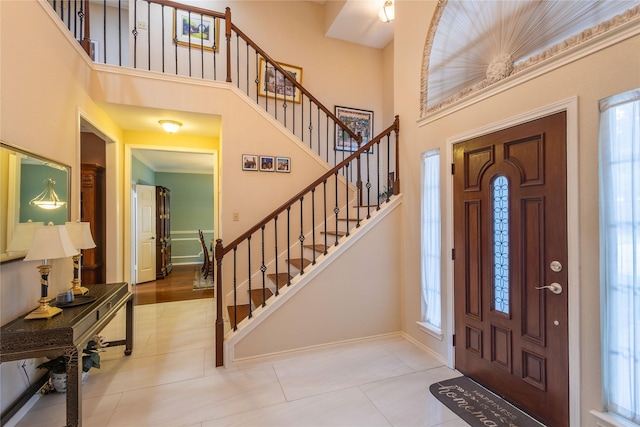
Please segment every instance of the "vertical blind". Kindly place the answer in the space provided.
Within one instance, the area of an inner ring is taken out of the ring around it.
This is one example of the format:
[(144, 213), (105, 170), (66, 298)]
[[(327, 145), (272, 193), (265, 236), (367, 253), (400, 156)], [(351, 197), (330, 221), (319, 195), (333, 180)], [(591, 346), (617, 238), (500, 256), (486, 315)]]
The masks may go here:
[(600, 101), (600, 127), (599, 136), (601, 276), (602, 296), (601, 300), (603, 351), (603, 372), (604, 404), (607, 410), (640, 424), (640, 89), (635, 89)]

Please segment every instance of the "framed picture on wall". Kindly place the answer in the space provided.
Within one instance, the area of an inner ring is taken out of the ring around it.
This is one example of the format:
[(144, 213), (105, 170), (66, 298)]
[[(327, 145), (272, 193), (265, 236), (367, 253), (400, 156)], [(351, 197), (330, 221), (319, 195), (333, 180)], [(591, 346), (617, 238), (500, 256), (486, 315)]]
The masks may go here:
[[(362, 146), (370, 141), (373, 135), (373, 111), (359, 109), (340, 106), (335, 106), (335, 115), (341, 121), (353, 132), (357, 135), (359, 133), (362, 137)], [(357, 151), (358, 147), (357, 141), (353, 140), (348, 133), (344, 131), (340, 127), (336, 126), (335, 145), (335, 150), (353, 152)], [(373, 153), (373, 147), (366, 151), (369, 154)]]
[(290, 157), (277, 157), (276, 160), (276, 172), (285, 172), (287, 173), (291, 171)]
[[(278, 70), (271, 64), (267, 63), (263, 58), (260, 58), (258, 89), (258, 95), (300, 103), (301, 97), (301, 93), (292, 82), (288, 79)], [(302, 68), (278, 62), (278, 66), (282, 67), (297, 83), (302, 83)]]
[(189, 46), (192, 48), (201, 48), (207, 50), (213, 50), (217, 53), (219, 49), (220, 21), (211, 16), (208, 16), (197, 13), (180, 10), (175, 10), (174, 14), (173, 37), (178, 45)]
[(260, 156), (260, 171), (268, 172), (272, 172), (275, 171), (275, 160), (273, 156)]
[(249, 171), (257, 171), (258, 169), (258, 157), (257, 155), (247, 154), (243, 154), (242, 157), (242, 170)]

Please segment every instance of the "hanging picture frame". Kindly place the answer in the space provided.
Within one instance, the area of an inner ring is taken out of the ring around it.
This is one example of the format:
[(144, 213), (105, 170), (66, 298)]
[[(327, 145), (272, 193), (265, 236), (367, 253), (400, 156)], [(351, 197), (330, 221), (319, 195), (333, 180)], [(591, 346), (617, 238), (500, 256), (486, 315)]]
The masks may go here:
[[(373, 111), (365, 110), (354, 108), (339, 106), (335, 106), (335, 116), (343, 123), (354, 133), (362, 135), (362, 146), (371, 140), (373, 133), (373, 119), (374, 115)], [(335, 150), (340, 151), (355, 152), (359, 148), (357, 142), (351, 139), (346, 131), (336, 125), (335, 146)], [(373, 146), (364, 152), (371, 154), (373, 153)]]
[(214, 51), (218, 54), (219, 50), (220, 26), (219, 20), (214, 17), (178, 9), (174, 11), (174, 18), (173, 33), (174, 41), (179, 45), (188, 46), (188, 47)]
[(276, 157), (276, 172), (287, 173), (291, 172), (291, 159), (288, 157)]
[(265, 172), (274, 172), (275, 170), (275, 160), (273, 156), (260, 156), (260, 164), (259, 162), (260, 171)]
[(258, 169), (258, 157), (257, 155), (249, 154), (243, 154), (242, 157), (242, 170), (247, 171), (257, 171)]
[[(291, 81), (285, 78), (283, 74), (262, 58), (260, 58), (258, 82), (258, 93), (260, 96), (274, 98), (297, 103), (301, 103), (301, 93)], [(278, 62), (278, 65), (282, 67), (297, 83), (302, 83), (302, 68), (295, 66)]]

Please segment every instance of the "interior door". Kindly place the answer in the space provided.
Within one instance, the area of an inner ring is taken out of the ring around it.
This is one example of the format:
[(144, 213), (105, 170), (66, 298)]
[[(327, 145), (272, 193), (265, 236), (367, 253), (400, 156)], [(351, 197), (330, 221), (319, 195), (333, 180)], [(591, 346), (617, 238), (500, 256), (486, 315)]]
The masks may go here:
[(455, 351), (456, 368), (550, 426), (569, 426), (568, 348), (567, 279), (566, 140), (566, 113), (563, 112), (457, 144), (454, 148), (454, 245)]
[(136, 253), (137, 277), (136, 283), (141, 283), (156, 280), (156, 187), (147, 185), (136, 185), (136, 233), (137, 249)]

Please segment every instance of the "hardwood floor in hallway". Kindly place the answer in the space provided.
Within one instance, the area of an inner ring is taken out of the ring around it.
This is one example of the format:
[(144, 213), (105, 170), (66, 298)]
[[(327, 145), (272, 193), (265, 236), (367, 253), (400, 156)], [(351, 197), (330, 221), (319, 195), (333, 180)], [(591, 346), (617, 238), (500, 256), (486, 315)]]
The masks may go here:
[(134, 305), (140, 305), (169, 302), (181, 301), (214, 297), (214, 289), (194, 289), (194, 282), (196, 271), (200, 270), (200, 265), (174, 265), (172, 272), (166, 277), (162, 279), (135, 285), (132, 287), (134, 296)]

